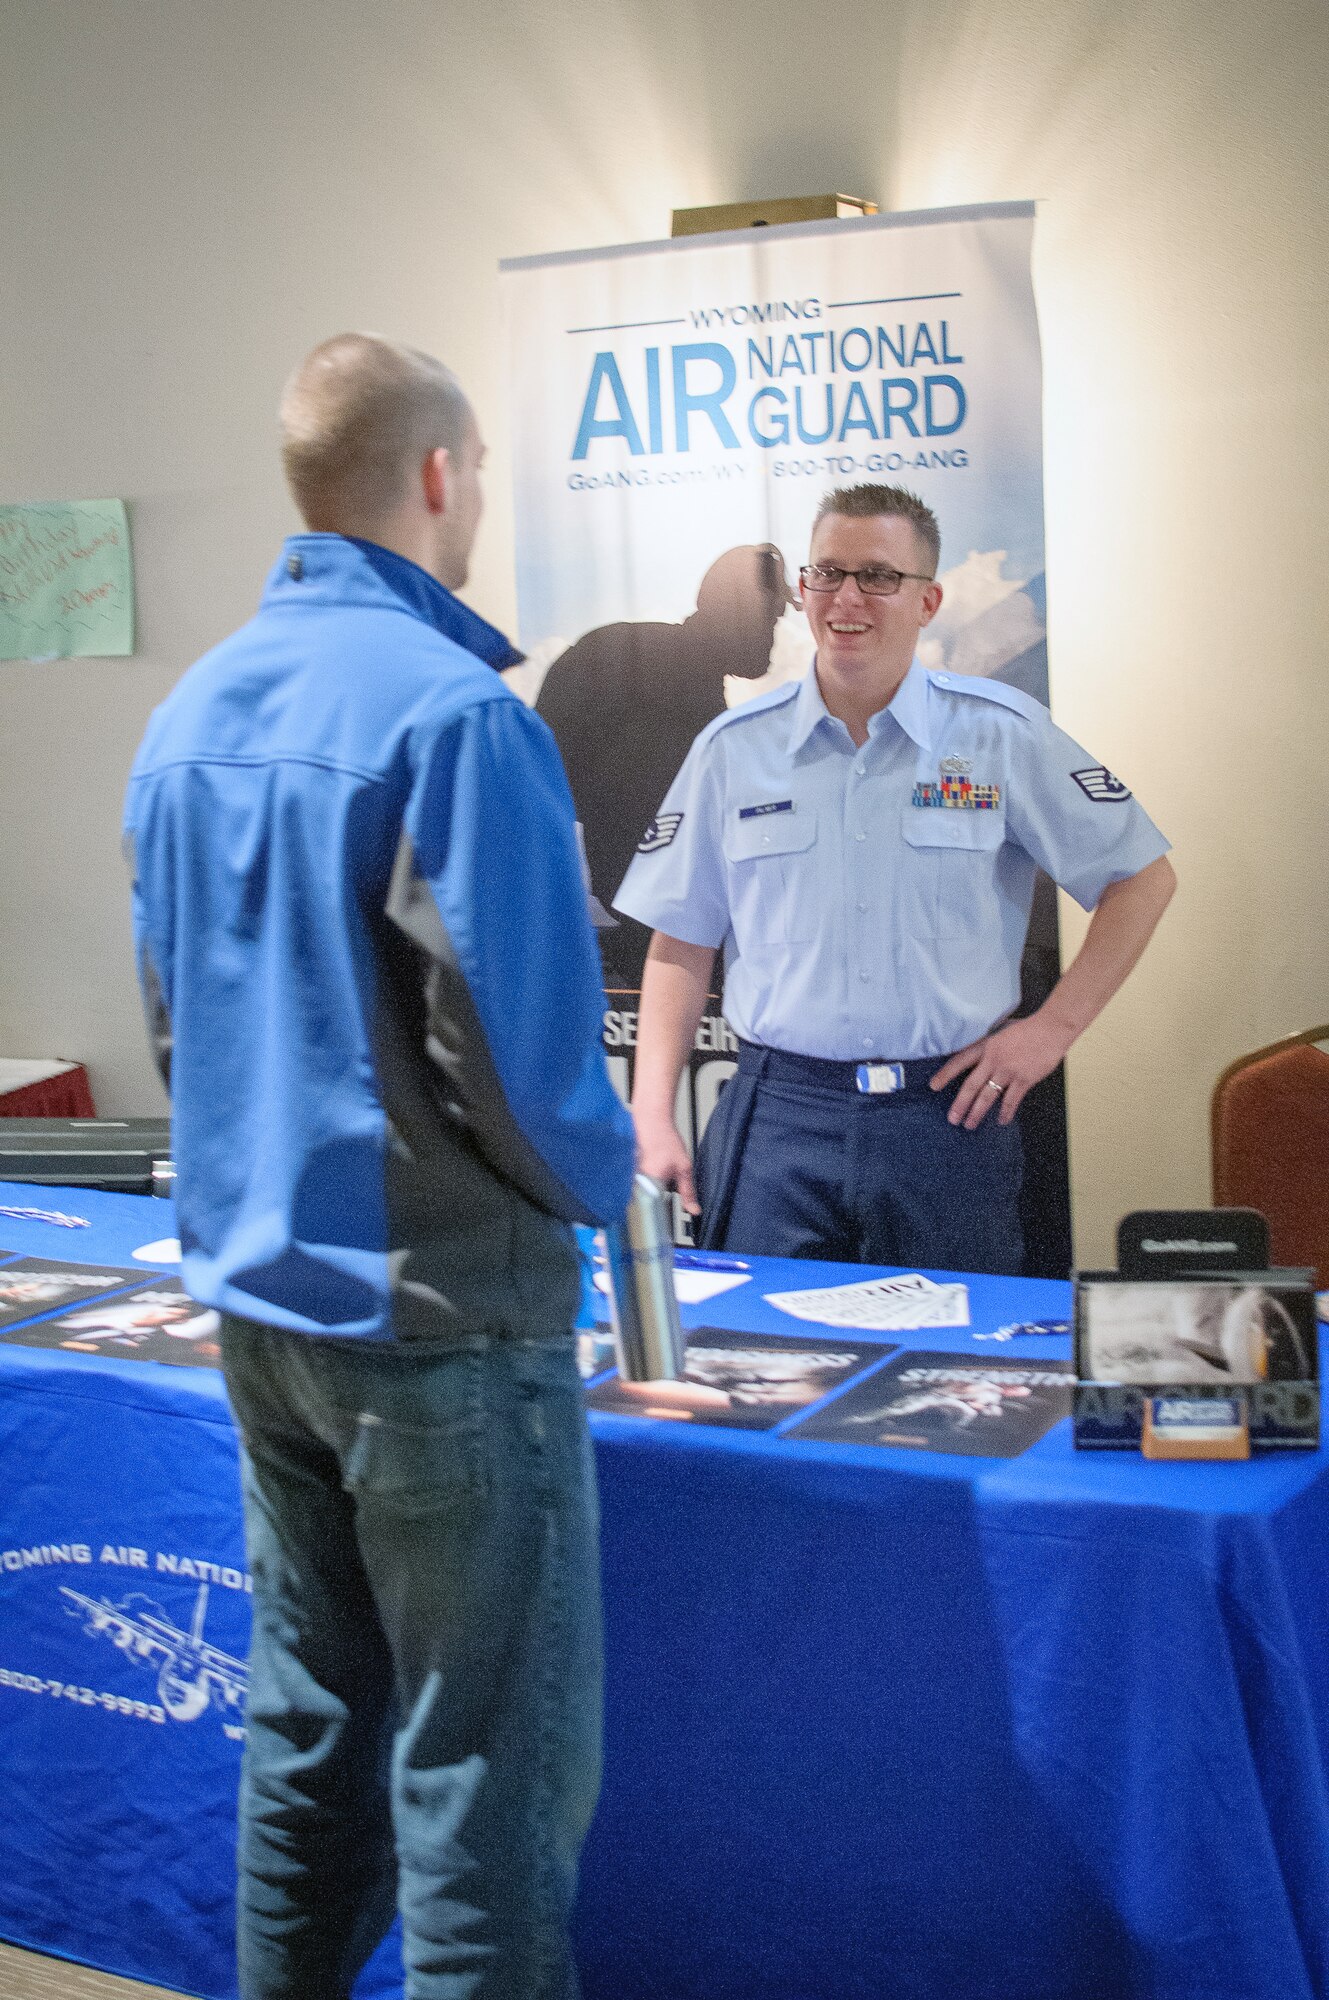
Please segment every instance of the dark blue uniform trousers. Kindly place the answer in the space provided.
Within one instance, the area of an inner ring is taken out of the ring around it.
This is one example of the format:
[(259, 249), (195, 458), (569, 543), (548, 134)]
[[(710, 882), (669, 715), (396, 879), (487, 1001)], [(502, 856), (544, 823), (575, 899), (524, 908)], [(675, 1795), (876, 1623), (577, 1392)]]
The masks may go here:
[(946, 1122), (957, 1086), (934, 1094), (928, 1083), (946, 1058), (907, 1062), (905, 1087), (889, 1094), (865, 1094), (856, 1088), (856, 1065), (740, 1044), (738, 1072), (724, 1089), (704, 1134), (697, 1161), (702, 1247), (763, 1255), (1018, 1275), (1024, 1255), (1018, 1205), (1022, 1158), (1018, 1124), (999, 1125), (994, 1108), (975, 1132)]

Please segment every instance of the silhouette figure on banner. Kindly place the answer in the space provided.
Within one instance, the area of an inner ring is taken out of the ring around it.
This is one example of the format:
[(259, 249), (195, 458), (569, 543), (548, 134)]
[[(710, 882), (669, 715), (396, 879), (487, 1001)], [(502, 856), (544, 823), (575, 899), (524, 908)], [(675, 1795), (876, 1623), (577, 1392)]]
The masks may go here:
[[(793, 597), (780, 549), (771, 544), (734, 547), (721, 555), (707, 570), (698, 589), (696, 610), (680, 624), (623, 621), (588, 631), (562, 653), (546, 673), (535, 705), (558, 741), (582, 826), (592, 894), (607, 913), (635, 850), (699, 731), (724, 710), (726, 676), (758, 681), (766, 674), (777, 625)], [(607, 986), (639, 988), (650, 931), (630, 918), (615, 918), (599, 929)]]

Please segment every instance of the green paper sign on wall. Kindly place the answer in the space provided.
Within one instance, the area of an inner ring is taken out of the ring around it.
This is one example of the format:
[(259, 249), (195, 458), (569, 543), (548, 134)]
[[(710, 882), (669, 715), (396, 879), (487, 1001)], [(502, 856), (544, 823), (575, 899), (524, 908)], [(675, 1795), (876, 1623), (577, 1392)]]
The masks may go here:
[(132, 564), (126, 508), (121, 500), (0, 505), (0, 660), (46, 660), (65, 657), (130, 655), (134, 650), (134, 611)]

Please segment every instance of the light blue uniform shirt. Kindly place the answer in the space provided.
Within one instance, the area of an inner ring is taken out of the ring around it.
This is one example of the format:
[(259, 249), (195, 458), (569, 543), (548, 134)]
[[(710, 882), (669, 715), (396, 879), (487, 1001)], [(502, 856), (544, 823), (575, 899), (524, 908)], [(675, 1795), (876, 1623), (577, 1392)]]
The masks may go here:
[(725, 948), (725, 1018), (742, 1039), (780, 1049), (837, 1060), (893, 1060), (948, 1055), (983, 1035), (1018, 1004), (1020, 964), (1038, 867), (1090, 910), (1110, 883), (1136, 874), (1170, 846), (1127, 789), (1059, 728), (1038, 701), (999, 682), (923, 670), (916, 661), (860, 749), (823, 702), (814, 671), (719, 717), (698, 736), (620, 886), (615, 908), (682, 941)]

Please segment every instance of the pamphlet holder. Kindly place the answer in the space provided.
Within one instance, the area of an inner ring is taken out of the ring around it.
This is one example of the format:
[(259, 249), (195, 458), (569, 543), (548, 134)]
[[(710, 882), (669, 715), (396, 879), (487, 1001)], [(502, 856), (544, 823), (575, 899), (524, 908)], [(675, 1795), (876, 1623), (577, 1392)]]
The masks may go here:
[(1123, 1218), (1117, 1232), (1118, 1269), (1076, 1274), (1074, 1316), (1074, 1442), (1081, 1449), (1138, 1449), (1149, 1458), (1246, 1458), (1255, 1449), (1315, 1448), (1319, 1443), (1320, 1395), (1313, 1273), (1269, 1267), (1268, 1223), (1256, 1210), (1213, 1209), (1197, 1211), (1135, 1211)]

